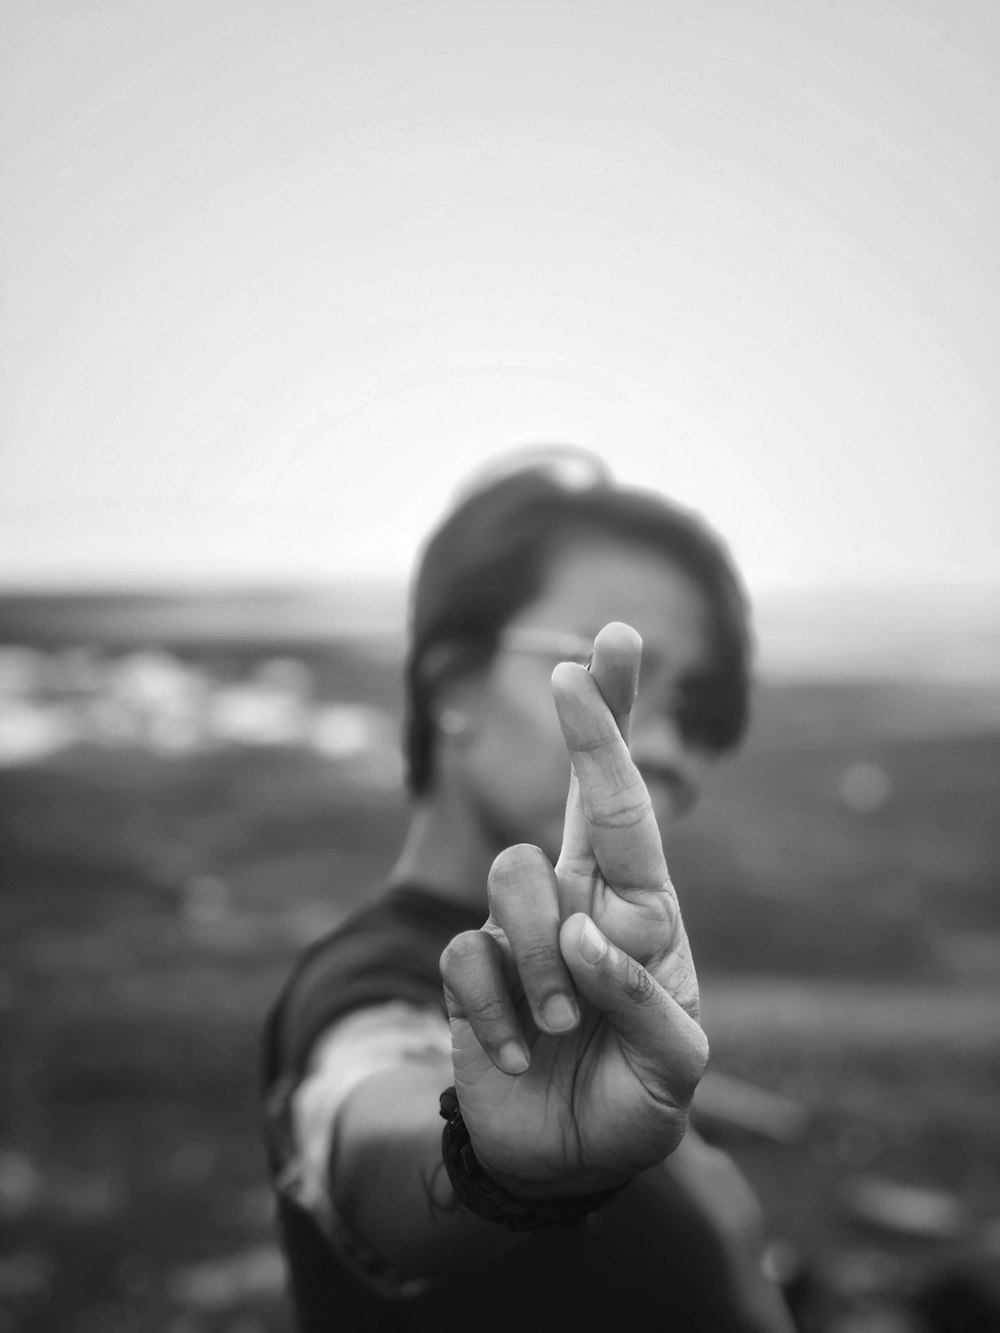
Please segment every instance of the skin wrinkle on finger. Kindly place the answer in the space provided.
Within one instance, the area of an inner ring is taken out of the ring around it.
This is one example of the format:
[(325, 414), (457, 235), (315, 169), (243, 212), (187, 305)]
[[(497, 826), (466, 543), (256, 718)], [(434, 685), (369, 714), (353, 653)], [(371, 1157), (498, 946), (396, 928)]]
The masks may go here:
[(454, 938), (444, 950), (441, 959), (441, 972), (450, 1019), (467, 1022), (479, 1042), (489, 1051), (498, 1052), (505, 1042), (512, 1039), (523, 1045), (523, 1038), (512, 1001), (503, 978), (502, 951), (497, 941), (484, 931), (469, 931)]
[(696, 1022), (700, 1022), (700, 990), (695, 967), (685, 935), (680, 945), (669, 953), (663, 964), (662, 984), (686, 1013)]
[[(661, 838), (645, 785), (611, 716), (596, 684), (583, 668), (565, 662), (553, 672), (553, 687), (557, 709), (572, 763), (578, 779), (583, 809), (590, 814), (592, 830), (604, 830), (615, 817), (616, 810), (636, 804), (638, 798), (649, 802), (647, 819), (638, 819), (630, 826), (637, 844), (628, 860), (647, 860), (651, 870), (642, 878), (660, 881), (667, 876)], [(593, 850), (601, 860), (597, 846)]]
[(561, 964), (562, 958), (557, 942), (544, 940), (526, 944), (519, 949), (517, 955), (518, 959), (527, 962), (544, 965)]
[[(655, 952), (643, 960), (661, 959), (676, 944), (680, 913), (663, 854), (662, 841), (648, 791), (609, 712), (607, 703), (582, 670), (568, 671), (572, 693), (580, 689), (579, 726), (564, 726), (564, 740), (582, 739), (592, 749), (572, 755), (563, 844), (556, 869), (564, 918), (577, 910), (597, 910), (602, 921), (621, 942), (636, 946), (636, 918), (642, 919), (659, 939)], [(579, 737), (578, 733), (588, 726), (596, 726), (599, 735)], [(621, 907), (626, 905), (632, 921), (622, 917)], [(558, 679), (552, 683), (558, 697)], [(595, 855), (595, 847), (600, 847), (603, 855)]]
[(612, 828), (620, 830), (626, 830), (640, 824), (652, 816), (652, 805), (645, 791), (636, 795), (634, 799), (628, 799), (631, 793), (623, 791), (617, 799), (609, 798), (601, 804), (584, 802), (584, 815), (589, 828)]
[(673, 884), (668, 873), (656, 882), (649, 878), (633, 879), (626, 873), (617, 873), (613, 887), (608, 885), (592, 853), (564, 853), (557, 862), (556, 870), (559, 880), (563, 920), (576, 911), (585, 910), (592, 901), (600, 902), (607, 892), (628, 903), (630, 908), (650, 922), (668, 926), (671, 940), (676, 935), (680, 912)]
[(674, 1063), (667, 1074), (663, 1068), (652, 1065), (648, 1058), (642, 1059), (627, 1045), (623, 1045), (623, 1055), (637, 1083), (659, 1112), (675, 1112), (686, 1116), (707, 1063), (707, 1054), (703, 1056), (699, 1048), (691, 1053), (682, 1065)]
[[(621, 771), (638, 770), (630, 753), (627, 742), (595, 686), (592, 698), (564, 694), (557, 698), (557, 708), (570, 758), (577, 754), (588, 754), (601, 757)], [(603, 713), (597, 711), (599, 706)]]
[(656, 984), (648, 971), (634, 960), (626, 955), (624, 966), (624, 976), (622, 982), (622, 990), (627, 999), (637, 1005), (651, 1004), (658, 997)]
[(654, 1105), (661, 1110), (686, 1114), (708, 1062), (709, 1049), (707, 1039), (696, 1019), (689, 1018), (691, 1028), (688, 1042), (679, 1043), (669, 1062), (662, 1060), (654, 1061), (627, 1042), (622, 1042), (622, 1053), (637, 1082)]
[(624, 748), (625, 743), (623, 735), (617, 726), (612, 730), (607, 725), (607, 721), (614, 721), (610, 711), (607, 719), (594, 717), (591, 719), (600, 725), (601, 730), (590, 736), (578, 736), (571, 738), (567, 737), (567, 743), (571, 753), (581, 750), (588, 752), (608, 748), (615, 752)]
[(466, 1018), (475, 1025), (476, 1021), (492, 1025), (502, 1020), (505, 1012), (505, 1006), (502, 999), (495, 995), (487, 994), (476, 994), (470, 998), (466, 997), (463, 1003)]
[[(580, 738), (583, 746), (571, 764), (563, 842), (557, 867), (564, 913), (585, 907), (600, 878), (593, 847), (595, 830), (599, 840), (602, 828), (615, 827), (625, 831), (655, 814), (643, 773), (638, 771), (627, 748), (628, 725), (637, 690), (642, 640), (633, 628), (617, 621), (598, 633), (589, 671), (622, 738), (622, 745), (610, 731), (608, 717), (591, 691), (590, 716), (583, 721), (599, 727), (599, 735)], [(637, 911), (654, 923), (669, 917), (671, 936), (675, 935), (679, 912), (678, 905), (649, 901), (651, 887), (647, 871), (636, 879), (619, 866), (615, 886), (616, 894), (632, 901)], [(585, 751), (599, 768), (595, 783), (586, 783), (590, 790), (611, 787), (614, 793), (602, 806), (593, 797), (585, 804), (578, 772), (586, 767)], [(657, 895), (674, 892), (664, 863), (664, 880), (651, 891)], [(587, 687), (576, 673), (581, 691)], [(553, 690), (558, 690), (558, 679), (553, 679)]]
[(668, 935), (668, 942), (664, 947), (665, 951), (674, 951), (678, 944), (680, 913), (669, 881), (664, 881), (660, 886), (651, 889), (647, 883), (636, 884), (620, 881), (614, 890), (615, 896), (627, 902), (630, 910), (650, 924), (664, 929)]
[[(637, 696), (642, 639), (632, 627), (621, 622), (611, 622), (598, 632), (594, 644), (594, 651), (586, 669), (595, 681), (623, 741), (627, 746), (631, 711)], [(560, 876), (560, 898), (565, 908), (568, 896), (573, 906), (585, 906), (587, 863), (590, 867), (589, 879), (594, 880), (597, 871), (577, 775), (571, 761), (569, 786), (559, 867), (564, 872), (571, 866), (577, 882), (568, 895)]]
[(601, 877), (592, 852), (588, 849), (584, 851), (563, 850), (556, 864), (556, 873), (562, 887), (570, 878), (579, 889), (593, 890), (599, 886)]
[(446, 947), (441, 957), (441, 970), (444, 981), (454, 990), (464, 988), (469, 982), (480, 983), (485, 972), (497, 970), (500, 965), (500, 944), (494, 937), (482, 930), (464, 932), (454, 937)]
[[(603, 787), (616, 797), (626, 793), (635, 793), (633, 800), (644, 798), (653, 810), (644, 781), (630, 754), (627, 746), (595, 683), (580, 669), (582, 676), (563, 681), (557, 678), (558, 669), (552, 676), (557, 709), (572, 764), (581, 788), (585, 808), (595, 808), (596, 789)], [(572, 664), (561, 664), (575, 671)]]

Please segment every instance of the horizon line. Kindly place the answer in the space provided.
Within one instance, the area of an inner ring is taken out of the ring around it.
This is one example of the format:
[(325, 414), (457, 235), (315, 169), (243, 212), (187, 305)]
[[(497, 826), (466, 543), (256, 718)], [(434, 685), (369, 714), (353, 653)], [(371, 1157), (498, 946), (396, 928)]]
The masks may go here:
[[(273, 594), (284, 595), (350, 588), (406, 591), (413, 572), (393, 573), (386, 571), (361, 572), (346, 570), (297, 575), (241, 574), (174, 575), (167, 573), (131, 578), (126, 577), (76, 578), (70, 575), (30, 579), (6, 578), (0, 571), (0, 598), (23, 597), (205, 595)], [(751, 591), (766, 593), (937, 591), (965, 588), (1000, 591), (1000, 570), (977, 573), (940, 570), (916, 571), (900, 573), (795, 576), (770, 573), (742, 574), (742, 582)]]

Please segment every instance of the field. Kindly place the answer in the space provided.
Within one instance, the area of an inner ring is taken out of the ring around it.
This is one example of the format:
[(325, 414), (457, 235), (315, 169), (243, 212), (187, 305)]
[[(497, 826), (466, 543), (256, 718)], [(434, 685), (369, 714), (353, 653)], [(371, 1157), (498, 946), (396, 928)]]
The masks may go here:
[[(406, 816), (399, 794), (397, 644), (375, 637), (193, 638), (137, 642), (105, 633), (83, 648), (57, 617), (30, 623), (8, 616), (3, 635), (4, 767), (0, 772), (2, 1107), (0, 1111), (0, 1333), (280, 1333), (287, 1328), (258, 1128), (257, 1053), (260, 1020), (298, 949), (341, 915), (388, 868)], [(769, 1262), (787, 1285), (802, 1333), (898, 1333), (997, 1328), (1000, 1224), (1000, 716), (996, 689), (901, 681), (800, 679), (760, 687), (753, 739), (668, 849), (700, 971), (713, 1061), (695, 1109), (703, 1132), (731, 1150), (757, 1189), (768, 1222)]]

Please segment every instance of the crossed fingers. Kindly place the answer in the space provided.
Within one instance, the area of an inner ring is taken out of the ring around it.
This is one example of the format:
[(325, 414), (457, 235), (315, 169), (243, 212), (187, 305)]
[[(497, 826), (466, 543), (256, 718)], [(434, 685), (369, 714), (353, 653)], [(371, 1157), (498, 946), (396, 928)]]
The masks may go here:
[(637, 683), (641, 640), (633, 628), (613, 622), (598, 634), (590, 670), (568, 662), (555, 667), (552, 678), (555, 702), (572, 766), (562, 848), (557, 866), (565, 909), (587, 910), (586, 889), (598, 873), (617, 894), (672, 894), (661, 838), (646, 785), (627, 748), (628, 721)]
[[(555, 700), (572, 767), (562, 850), (555, 870), (540, 850), (526, 844), (506, 849), (495, 861), (488, 881), (490, 916), (483, 930), (459, 938), (446, 953), (446, 971), (453, 992), (481, 1044), (504, 1072), (519, 1073), (529, 1064), (524, 1008), (541, 1034), (556, 1036), (570, 1032), (580, 1023), (579, 995), (597, 994), (597, 966), (614, 977), (633, 1006), (679, 1007), (696, 1016), (697, 986), (675, 894), (669, 878), (661, 838), (645, 784), (630, 755), (626, 741), (629, 713), (635, 695), (641, 640), (631, 627), (614, 622), (599, 633), (590, 669), (562, 662), (552, 674)], [(654, 976), (642, 964), (659, 965)]]

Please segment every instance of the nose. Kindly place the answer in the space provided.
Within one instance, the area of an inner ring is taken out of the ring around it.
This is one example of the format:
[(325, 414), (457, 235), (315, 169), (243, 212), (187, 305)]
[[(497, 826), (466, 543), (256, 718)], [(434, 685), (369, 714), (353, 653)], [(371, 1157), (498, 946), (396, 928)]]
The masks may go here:
[(662, 833), (678, 818), (693, 807), (701, 791), (705, 766), (703, 758), (687, 746), (672, 715), (661, 709), (653, 710), (638, 706), (630, 720), (629, 745), (632, 756), (648, 788), (656, 817)]

